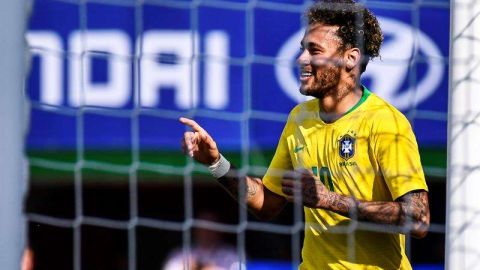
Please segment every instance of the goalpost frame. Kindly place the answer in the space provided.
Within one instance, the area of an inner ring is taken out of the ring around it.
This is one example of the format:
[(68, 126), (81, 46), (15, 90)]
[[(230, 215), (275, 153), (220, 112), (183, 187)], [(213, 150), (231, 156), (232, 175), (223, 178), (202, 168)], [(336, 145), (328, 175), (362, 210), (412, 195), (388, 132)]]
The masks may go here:
[(480, 189), (480, 145), (478, 141), (480, 135), (480, 53), (478, 49), (480, 45), (480, 2), (476, 0), (451, 0), (450, 63), (448, 139), (447, 218), (445, 269), (480, 269), (480, 197), (478, 193)]
[(0, 140), (0, 259), (0, 269), (19, 269), (22, 251), (24, 247), (25, 221), (22, 212), (24, 178), (23, 169), (24, 156), (23, 152), (24, 138), (23, 134), (24, 122), (23, 89), (24, 85), (26, 60), (25, 55), (25, 40), (24, 36), (26, 25), (26, 12), (27, 0), (17, 0), (13, 1), (5, 1), (0, 10), (0, 35), (3, 39), (0, 43), (0, 126), (1, 133)]

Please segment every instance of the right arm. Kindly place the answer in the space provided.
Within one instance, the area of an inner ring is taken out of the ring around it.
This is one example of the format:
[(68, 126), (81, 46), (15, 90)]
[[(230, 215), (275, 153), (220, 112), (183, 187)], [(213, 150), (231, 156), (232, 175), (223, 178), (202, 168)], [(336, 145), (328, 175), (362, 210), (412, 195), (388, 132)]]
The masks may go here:
[[(261, 179), (253, 177), (240, 175), (234, 166), (230, 165), (229, 172), (217, 180), (235, 200), (246, 203), (248, 210), (258, 218), (264, 220), (268, 220), (274, 218), (283, 209), (287, 202), (285, 198), (267, 189), (263, 184)], [(220, 160), (220, 154), (215, 142), (211, 136), (199, 125), (195, 121), (185, 118), (180, 118), (180, 122), (192, 128), (192, 131), (185, 132), (182, 142), (182, 146), (183, 152), (199, 162), (207, 166), (211, 166)], [(240, 188), (244, 188), (243, 192), (240, 192)], [(243, 193), (243, 197), (239, 196)]]
[[(274, 193), (264, 186), (260, 178), (252, 177), (248, 176), (240, 177), (237, 172), (232, 166), (228, 173), (224, 176), (219, 178), (218, 181), (227, 191), (232, 197), (238, 201), (241, 200), (245, 202), (251, 213), (255, 215), (258, 219), (265, 220), (270, 220), (279, 214), (287, 202), (285, 198), (279, 195)], [(244, 198), (240, 198), (240, 194), (244, 194)], [(241, 188), (244, 188), (243, 192), (240, 192)]]

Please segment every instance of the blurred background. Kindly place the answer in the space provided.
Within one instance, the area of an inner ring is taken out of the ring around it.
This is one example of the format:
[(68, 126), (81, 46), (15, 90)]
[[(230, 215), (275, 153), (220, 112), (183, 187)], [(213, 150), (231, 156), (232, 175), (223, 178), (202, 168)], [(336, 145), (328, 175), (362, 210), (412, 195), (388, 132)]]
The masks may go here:
[[(242, 170), (252, 175), (262, 176), (268, 166), (289, 111), (299, 102), (305, 100), (298, 92), (296, 60), (304, 25), (301, 14), (312, 1), (292, 0), (191, 0), (38, 0), (33, 3), (27, 33), (31, 63), (26, 84), (30, 118), (26, 147), (30, 171), (26, 206), (29, 244), (34, 254), (36, 269), (164, 269), (167, 260), (179, 247), (195, 248), (199, 242), (196, 230), (201, 229), (217, 232), (223, 247), (247, 259), (247, 269), (291, 269), (298, 260), (303, 231), (294, 225), (303, 220), (293, 206), (288, 206), (278, 218), (268, 223), (258, 221), (235, 203), (207, 173), (206, 169), (182, 155), (179, 142), (186, 129), (176, 120), (181, 116), (193, 117), (215, 138), (222, 153)], [(407, 239), (408, 252), (415, 269), (443, 269), (444, 264), (449, 34), (450, 4), (448, 0), (385, 0), (364, 2), (378, 17), (385, 36), (381, 57), (369, 63), (362, 82), (372, 91), (391, 102), (408, 117), (416, 134), (430, 192), (432, 230), (424, 240)]]

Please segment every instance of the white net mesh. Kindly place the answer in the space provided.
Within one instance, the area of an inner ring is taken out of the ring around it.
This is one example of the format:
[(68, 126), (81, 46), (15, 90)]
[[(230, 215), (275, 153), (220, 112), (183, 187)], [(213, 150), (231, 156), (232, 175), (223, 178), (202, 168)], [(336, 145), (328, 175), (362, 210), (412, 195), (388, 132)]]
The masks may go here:
[[(303, 209), (300, 205), (289, 206), (279, 218), (272, 222), (260, 222), (249, 216), (245, 208), (237, 205), (206, 175), (206, 169), (181, 155), (178, 142), (186, 129), (176, 120), (181, 116), (193, 117), (210, 132), (226, 157), (236, 164), (242, 174), (264, 175), (289, 112), (303, 98), (299, 95), (294, 63), (303, 33), (301, 16), (312, 1), (215, 1), (159, 1), (101, 0), (96, 1), (46, 0), (35, 2), (28, 35), (33, 67), (27, 86), (32, 109), (31, 130), (27, 144), (32, 174), (31, 189), (27, 205), (31, 243), (37, 255), (39, 269), (69, 268), (84, 269), (161, 269), (170, 251), (179, 247), (185, 252), (192, 250), (196, 229), (203, 228), (225, 233), (228, 243), (233, 245), (238, 259), (252, 269), (259, 266), (295, 268), (300, 262), (303, 233)], [(379, 18), (386, 37), (381, 59), (369, 64), (363, 80), (370, 89), (391, 102), (406, 114), (414, 127), (422, 153), (424, 169), (436, 203), (444, 204), (447, 86), (449, 1), (364, 1)], [(429, 245), (444, 245), (443, 205), (434, 215), (430, 238), (411, 247), (408, 240), (407, 251), (414, 263), (443, 263), (443, 249), (427, 251), (422, 248)], [(222, 217), (213, 221), (200, 216), (203, 209), (216, 210)], [(56, 247), (46, 251), (47, 243)], [(62, 254), (62, 258), (54, 258), (55, 253)]]

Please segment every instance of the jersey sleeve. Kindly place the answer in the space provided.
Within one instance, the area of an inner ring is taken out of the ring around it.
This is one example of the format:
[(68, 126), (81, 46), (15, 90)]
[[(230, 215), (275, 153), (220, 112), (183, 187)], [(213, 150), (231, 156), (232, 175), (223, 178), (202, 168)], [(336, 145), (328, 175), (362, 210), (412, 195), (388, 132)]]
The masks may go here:
[(372, 141), (374, 151), (382, 173), (389, 190), (394, 200), (402, 196), (411, 191), (418, 190), (423, 190), (428, 191), (420, 158), (417, 142), (410, 124), (406, 118), (399, 112), (392, 108), (389, 112), (383, 114), (373, 120), (374, 121)]
[(290, 124), (289, 119), (282, 133), (273, 158), (266, 173), (263, 178), (263, 184), (271, 191), (282, 196), (286, 196), (282, 191), (281, 180), (285, 172), (289, 171), (293, 168), (289, 151), (287, 139)]

